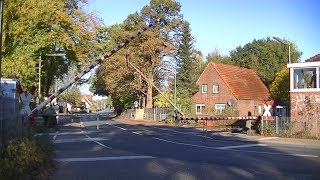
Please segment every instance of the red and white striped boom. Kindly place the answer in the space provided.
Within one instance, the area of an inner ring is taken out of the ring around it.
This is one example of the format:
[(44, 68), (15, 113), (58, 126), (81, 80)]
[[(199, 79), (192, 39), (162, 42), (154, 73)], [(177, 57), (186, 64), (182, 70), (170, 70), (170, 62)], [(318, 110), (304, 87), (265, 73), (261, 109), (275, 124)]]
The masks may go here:
[(58, 96), (73, 84), (80, 79), (87, 73), (90, 71), (104, 60), (110, 57), (121, 49), (129, 43), (139, 36), (144, 32), (149, 29), (155, 26), (159, 23), (160, 20), (157, 20), (153, 22), (155, 23), (150, 23), (149, 25), (141, 29), (135, 34), (132, 36), (128, 38), (122, 43), (117, 46), (107, 53), (103, 55), (100, 59), (97, 60), (92, 64), (86, 68), (80, 73), (76, 76), (69, 82), (66, 84), (56, 92), (49, 96), (49, 98), (44, 101), (35, 108), (32, 111), (30, 116), (34, 116), (35, 112), (36, 112), (41, 109), (46, 105), (52, 101), (52, 100)]

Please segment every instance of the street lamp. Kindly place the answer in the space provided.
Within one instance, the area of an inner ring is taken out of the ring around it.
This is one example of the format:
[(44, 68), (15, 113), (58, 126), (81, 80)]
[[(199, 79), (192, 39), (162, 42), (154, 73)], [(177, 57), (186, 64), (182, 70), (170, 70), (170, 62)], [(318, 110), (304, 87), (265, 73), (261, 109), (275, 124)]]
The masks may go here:
[(289, 65), (291, 62), (291, 55), (290, 50), (291, 52), (291, 46), (290, 48), (291, 44), (289, 41), (285, 41), (277, 37), (274, 37), (272, 38), (281, 43), (289, 46), (289, 53), (288, 57), (289, 61)]
[[(39, 88), (38, 89), (38, 96), (36, 101), (37, 101), (38, 104), (40, 102), (41, 94), (41, 68), (42, 64), (41, 66), (42, 59), (40, 54), (39, 59), (39, 67), (38, 72), (39, 76), (38, 81), (39, 79), (38, 84)], [(61, 53), (58, 53), (54, 54), (45, 54), (45, 56), (52, 57), (63, 57), (67, 55), (62, 53)]]

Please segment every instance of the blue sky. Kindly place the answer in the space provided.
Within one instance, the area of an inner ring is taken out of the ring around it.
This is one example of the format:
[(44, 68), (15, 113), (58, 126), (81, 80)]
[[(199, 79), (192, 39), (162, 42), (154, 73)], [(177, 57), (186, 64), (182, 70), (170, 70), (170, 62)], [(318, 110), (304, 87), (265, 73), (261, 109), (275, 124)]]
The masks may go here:
[[(222, 54), (227, 54), (238, 46), (242, 46), (256, 39), (260, 39), (274, 36), (286, 39), (296, 44), (303, 53), (301, 60), (303, 61), (308, 58), (320, 53), (320, 1), (314, 0), (176, 0), (182, 5), (181, 12), (184, 16), (184, 19), (188, 21), (192, 30), (192, 34), (196, 40), (195, 48), (202, 52), (206, 57), (208, 53), (218, 50)], [(140, 11), (143, 6), (149, 4), (149, 0), (88, 0), (88, 10), (93, 11), (104, 20), (105, 25), (109, 25), (123, 22), (129, 14)]]

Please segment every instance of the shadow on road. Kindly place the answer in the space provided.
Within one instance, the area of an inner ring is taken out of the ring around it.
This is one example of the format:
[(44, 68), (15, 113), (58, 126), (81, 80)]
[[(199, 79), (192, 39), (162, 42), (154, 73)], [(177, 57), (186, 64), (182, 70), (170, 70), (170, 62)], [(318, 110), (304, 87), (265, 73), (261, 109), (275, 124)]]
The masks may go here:
[[(94, 118), (88, 116), (79, 119), (78, 124), (83, 123), (85, 124), (84, 130), (92, 132), (91, 137), (108, 137), (111, 141), (98, 141), (112, 147), (112, 151), (116, 151), (127, 152), (140, 155), (156, 157), (151, 159), (107, 161), (73, 162), (63, 163), (59, 165), (61, 169), (70, 169), (58, 171), (56, 179), (72, 178), (77, 179), (176, 179), (286, 179), (320, 179), (320, 160), (319, 155), (320, 149), (314, 149), (304, 146), (291, 146), (284, 144), (271, 145), (257, 140), (245, 138), (240, 135), (226, 135), (214, 131), (204, 132), (200, 129), (195, 128), (177, 127), (163, 125), (128, 124), (114, 120), (109, 116), (101, 117), (98, 122), (100, 124), (98, 129), (96, 128), (97, 122)], [(77, 126), (68, 125), (70, 119), (66, 118), (60, 122), (59, 126), (71, 130), (80, 130)], [(108, 126), (105, 122), (110, 122)], [(101, 148), (96, 150), (101, 152)]]

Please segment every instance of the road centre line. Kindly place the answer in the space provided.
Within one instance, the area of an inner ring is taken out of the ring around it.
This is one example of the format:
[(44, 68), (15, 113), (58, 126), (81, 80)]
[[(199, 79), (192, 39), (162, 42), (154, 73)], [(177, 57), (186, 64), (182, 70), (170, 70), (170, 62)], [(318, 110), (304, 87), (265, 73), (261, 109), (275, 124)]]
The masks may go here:
[[(307, 157), (318, 157), (320, 156), (306, 154), (302, 154), (284, 153), (273, 152), (259, 151), (249, 150), (245, 150), (233, 149), (235, 148), (237, 147), (231, 148), (227, 149), (223, 149), (223, 147), (214, 147), (199, 145), (192, 144), (186, 143), (177, 142), (153, 137), (153, 139), (173, 144), (182, 145), (193, 147), (203, 148), (207, 149), (218, 150), (232, 151), (250, 153), (264, 154), (273, 155), (279, 155), (290, 156)], [(250, 144), (251, 146), (249, 147), (256, 146), (268, 146), (265, 144)], [(243, 147), (238, 147), (237, 148), (245, 148)], [(226, 147), (228, 147), (227, 145)]]
[(86, 142), (99, 141), (103, 141), (108, 140), (110, 139), (98, 138), (86, 138), (84, 139), (61, 139), (54, 141), (54, 144), (60, 144), (67, 143), (82, 142)]
[(243, 145), (231, 146), (217, 147), (217, 149), (223, 150), (227, 149), (242, 148), (248, 147), (261, 146), (268, 146), (265, 144), (247, 144)]
[(84, 135), (90, 139), (97, 144), (103, 147), (110, 149), (112, 149), (112, 148), (101, 143), (92, 138), (88, 135), (84, 133), (82, 134)]
[(123, 128), (122, 127), (110, 124), (107, 122), (106, 123), (107, 125), (112, 126), (113, 126), (122, 130), (127, 131), (127, 129)]
[[(81, 134), (85, 133), (82, 131), (78, 131), (76, 132), (59, 132), (59, 135), (75, 135)], [(55, 135), (56, 135), (56, 131), (55, 133), (49, 133), (50, 136)], [(84, 132), (87, 134), (90, 134), (90, 132)]]
[(155, 158), (157, 157), (149, 156), (120, 156), (116, 157), (101, 157), (85, 158), (61, 158), (53, 159), (59, 162), (81, 162), (96, 161), (100, 161), (117, 160), (126, 160), (143, 159), (150, 159)]
[(162, 130), (167, 131), (175, 132), (176, 133), (188, 135), (200, 137), (213, 140), (217, 141), (226, 142), (223, 140), (219, 140), (208, 136), (200, 135), (192, 133), (182, 132), (178, 131), (165, 128), (151, 127), (153, 128)]
[(138, 132), (131, 132), (134, 134), (142, 136), (144, 135)]
[[(267, 146), (267, 144), (251, 144), (235, 146), (216, 147), (212, 147), (200, 145), (185, 143), (177, 142), (159, 138), (153, 137), (153, 139), (169, 143), (175, 144), (188, 146), (202, 148), (217, 150), (224, 150), (241, 152), (250, 153), (264, 154), (275, 155), (295, 156), (304, 157), (318, 157), (320, 156), (305, 154), (300, 154), (286, 153), (268, 152), (264, 151), (244, 150), (240, 150), (236, 148), (241, 148), (259, 146)], [(176, 133), (189, 135), (202, 137), (211, 139), (217, 141), (221, 141), (226, 142), (223, 140), (217, 140), (217, 139), (201, 135), (197, 135), (192, 133), (182, 132), (165, 128), (151, 127), (153, 128), (168, 131), (174, 132)], [(271, 139), (275, 139), (278, 137), (270, 137), (268, 138), (261, 138), (260, 141), (263, 140)], [(132, 133), (143, 136), (143, 134), (136, 132), (132, 132)]]

